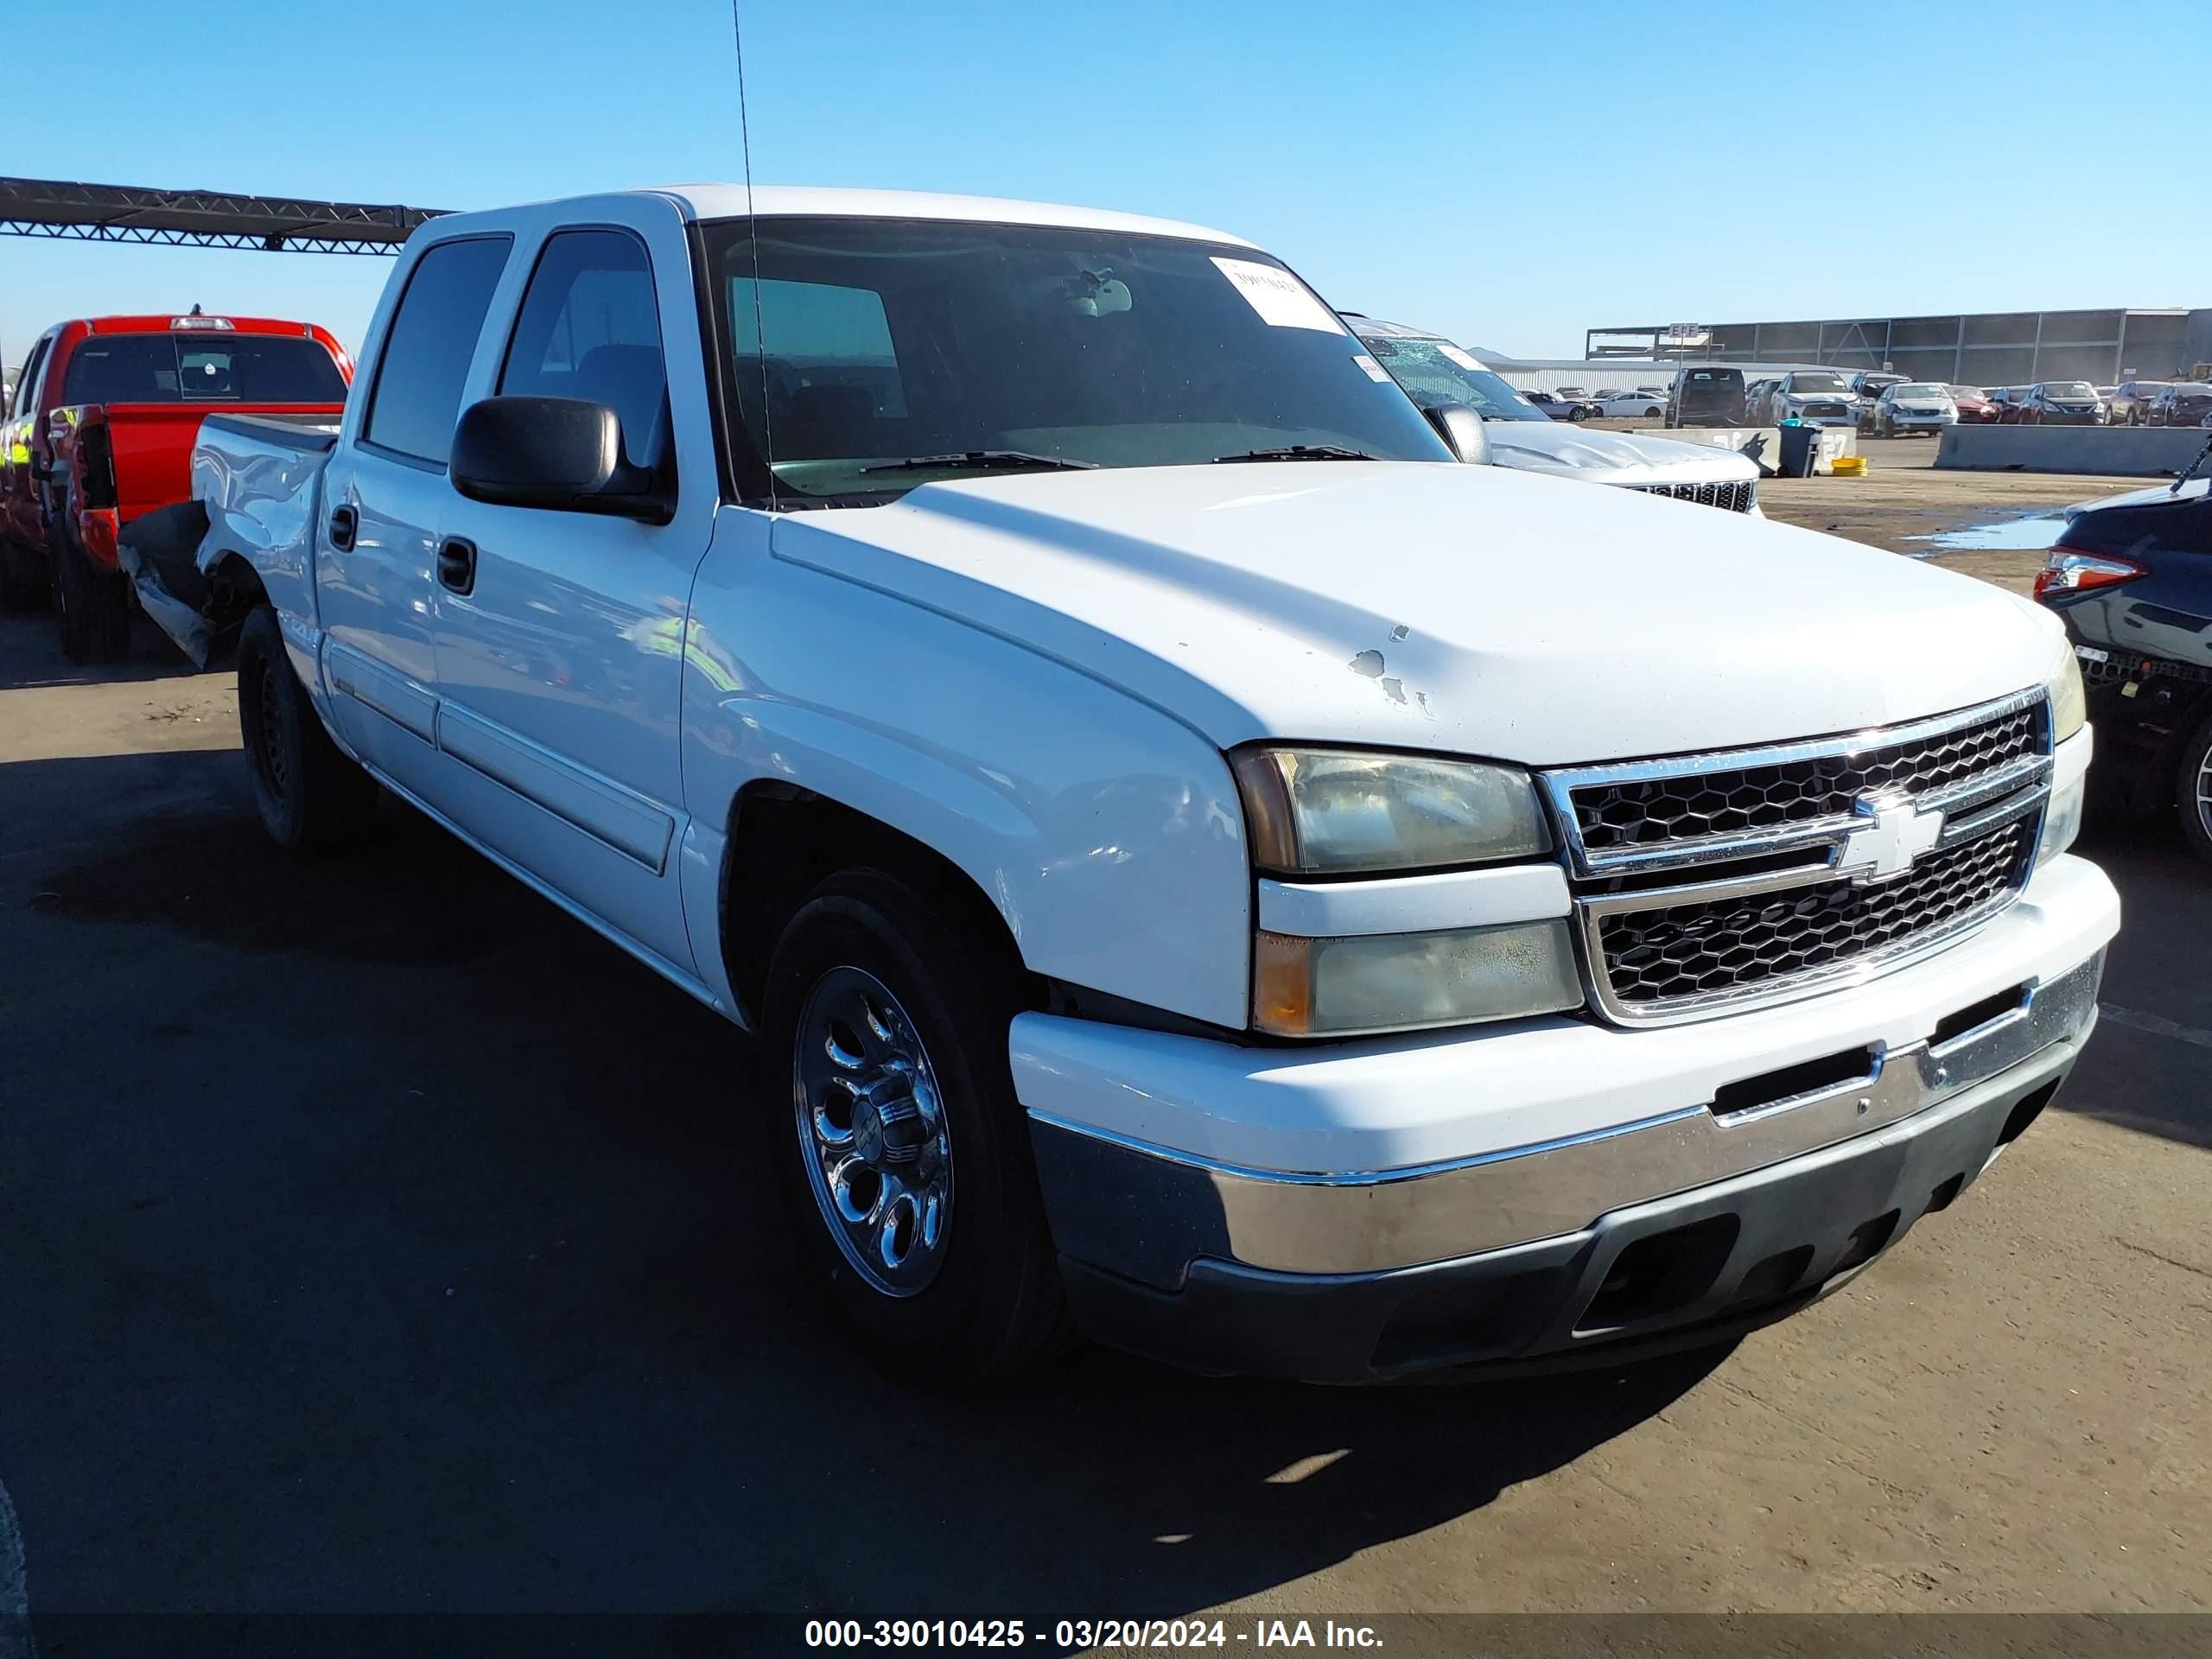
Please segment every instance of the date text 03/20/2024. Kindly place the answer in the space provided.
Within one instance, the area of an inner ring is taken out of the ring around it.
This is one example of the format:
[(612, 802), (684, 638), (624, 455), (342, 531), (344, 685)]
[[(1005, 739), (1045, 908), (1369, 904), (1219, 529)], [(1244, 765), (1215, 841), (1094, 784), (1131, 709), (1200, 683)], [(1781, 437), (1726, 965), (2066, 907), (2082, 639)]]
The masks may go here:
[[(1058, 1619), (1052, 1625), (1051, 1646), (1064, 1650), (1223, 1648), (1236, 1644), (1258, 1648), (1377, 1648), (1382, 1643), (1371, 1626), (1300, 1619), (1260, 1619), (1248, 1630), (1231, 1630), (1223, 1619)], [(817, 1648), (932, 1649), (945, 1648), (1014, 1649), (1046, 1642), (1045, 1630), (1020, 1619), (938, 1620), (810, 1620), (804, 1629), (806, 1645)]]

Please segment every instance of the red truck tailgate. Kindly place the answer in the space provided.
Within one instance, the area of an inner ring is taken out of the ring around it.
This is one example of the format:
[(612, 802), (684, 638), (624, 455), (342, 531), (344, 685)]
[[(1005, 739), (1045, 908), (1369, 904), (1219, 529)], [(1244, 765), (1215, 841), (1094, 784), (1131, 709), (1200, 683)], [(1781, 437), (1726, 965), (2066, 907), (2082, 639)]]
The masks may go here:
[(190, 498), (190, 459), (201, 421), (212, 413), (315, 416), (334, 419), (342, 414), (343, 405), (195, 404), (108, 404), (105, 406), (119, 523), (126, 524), (142, 514)]

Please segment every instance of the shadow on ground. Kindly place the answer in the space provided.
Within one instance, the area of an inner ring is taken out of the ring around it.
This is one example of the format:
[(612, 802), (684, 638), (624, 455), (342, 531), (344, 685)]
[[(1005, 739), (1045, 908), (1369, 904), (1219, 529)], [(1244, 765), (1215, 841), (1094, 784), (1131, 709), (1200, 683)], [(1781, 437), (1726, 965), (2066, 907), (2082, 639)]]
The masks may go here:
[[(0, 1344), (0, 1459), (30, 1541), (35, 1615), (114, 1608), (827, 1611), (862, 1616), (1176, 1612), (1264, 1591), (1488, 1503), (1664, 1408), (1710, 1360), (1552, 1383), (1344, 1391), (1194, 1379), (1096, 1350), (1031, 1386), (949, 1398), (868, 1370), (785, 1286), (776, 1212), (749, 1124), (761, 1107), (733, 1030), (403, 808), (372, 848), (339, 861), (285, 860), (261, 836), (234, 753), (0, 765), (0, 1073), (10, 1088), (0, 1210), (10, 1341)], [(106, 814), (107, 831), (91, 849), (42, 853), (41, 823)]]

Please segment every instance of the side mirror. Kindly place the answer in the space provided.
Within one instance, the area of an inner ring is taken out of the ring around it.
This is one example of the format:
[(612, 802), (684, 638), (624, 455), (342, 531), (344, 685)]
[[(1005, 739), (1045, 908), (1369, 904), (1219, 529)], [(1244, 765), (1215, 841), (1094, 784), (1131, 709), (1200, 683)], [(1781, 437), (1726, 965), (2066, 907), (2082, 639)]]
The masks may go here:
[(669, 522), (674, 509), (652, 473), (624, 458), (620, 421), (611, 407), (578, 399), (530, 396), (499, 396), (483, 400), (465, 410), (454, 431), (449, 475), (460, 493), (487, 504), (622, 516), (661, 524)]
[(1424, 409), (1422, 412), (1460, 462), (1467, 464), (1490, 464), (1491, 454), (1485, 426), (1480, 416), (1471, 409), (1461, 404), (1444, 404)]

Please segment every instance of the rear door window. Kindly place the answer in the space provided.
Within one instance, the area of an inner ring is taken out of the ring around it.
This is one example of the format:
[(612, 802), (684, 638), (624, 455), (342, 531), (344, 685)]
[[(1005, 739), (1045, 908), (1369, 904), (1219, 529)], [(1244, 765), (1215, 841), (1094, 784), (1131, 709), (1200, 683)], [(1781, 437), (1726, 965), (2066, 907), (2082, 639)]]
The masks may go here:
[(440, 244), (426, 251), (412, 272), (383, 343), (364, 433), (367, 444), (443, 468), (448, 461), (462, 391), (492, 297), (509, 255), (511, 240), (503, 237), (470, 238)]

